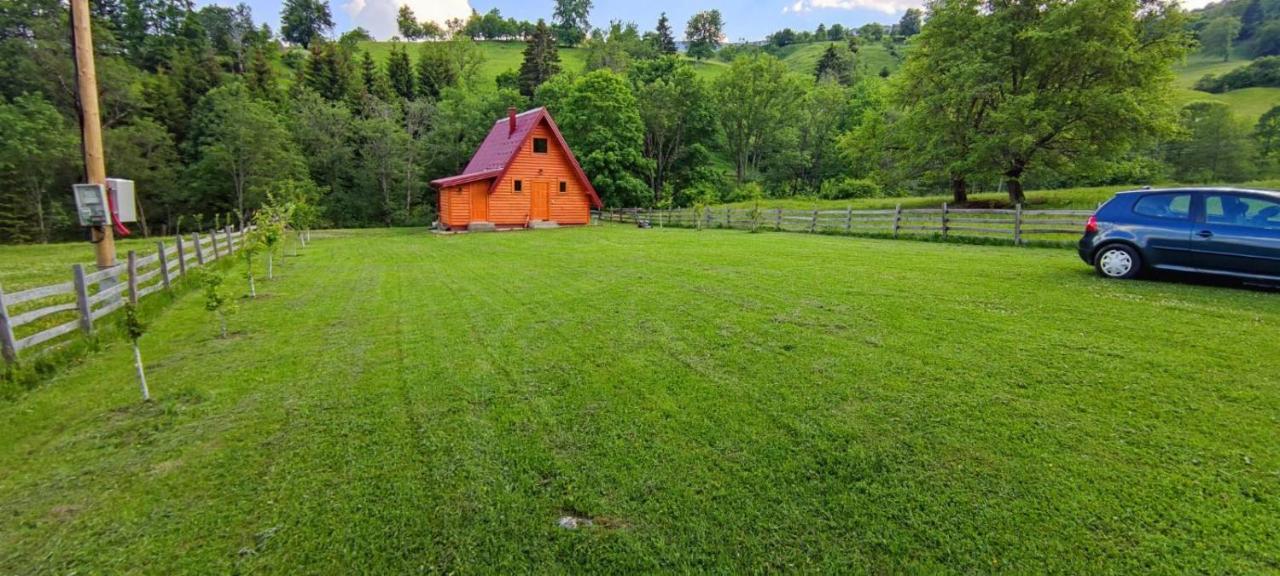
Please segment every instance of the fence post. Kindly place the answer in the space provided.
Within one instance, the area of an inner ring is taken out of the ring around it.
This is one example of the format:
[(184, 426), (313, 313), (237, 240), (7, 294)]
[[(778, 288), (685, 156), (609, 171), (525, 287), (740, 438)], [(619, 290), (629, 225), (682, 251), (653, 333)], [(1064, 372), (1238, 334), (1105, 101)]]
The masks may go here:
[(814, 233), (816, 229), (816, 225), (818, 217), (818, 209), (814, 209), (812, 212), (811, 221), (809, 232)]
[(186, 269), (186, 264), (183, 237), (179, 235), (176, 238), (177, 256), (179, 272), (179, 276), (185, 276), (187, 272)]
[(93, 330), (92, 325), (92, 318), (90, 305), (88, 299), (88, 294), (86, 278), (82, 264), (73, 265), (74, 284), (77, 300), (77, 305), (80, 316), (80, 326), (82, 331), (87, 335), (91, 335)]
[(1022, 245), (1022, 226), (1023, 222), (1022, 203), (1018, 202), (1015, 207), (1015, 217), (1014, 240), (1015, 245)]
[(942, 219), (941, 223), (942, 237), (943, 239), (947, 239), (948, 235), (948, 230), (949, 224), (948, 220), (949, 210), (948, 205), (945, 201), (942, 205)]
[(171, 285), (171, 280), (164, 243), (163, 241), (158, 241), (157, 245), (159, 260), (160, 271), (163, 285), (166, 290), (170, 289)]
[(732, 228), (732, 221), (731, 216), (732, 212), (732, 208), (726, 206), (725, 217), (725, 228)]
[(199, 232), (193, 233), (193, 241), (198, 264), (203, 266), (205, 264), (205, 260), (202, 249), (200, 236)]
[(130, 250), (127, 256), (128, 283), (129, 299), (130, 303), (136, 305), (138, 301), (137, 266), (136, 251)]
[(848, 205), (846, 210), (845, 229), (845, 233), (847, 234), (851, 232), (852, 216), (852, 206)]
[(706, 223), (706, 227), (709, 228), (713, 221), (713, 210), (709, 207), (704, 209)]
[(234, 247), (232, 235), (232, 226), (228, 224), (225, 228), (225, 233), (224, 235), (226, 243), (227, 249), (228, 256), (234, 252)]
[(212, 260), (217, 260), (221, 255), (219, 251), (217, 233), (216, 229), (210, 231), (211, 247), (213, 251), (213, 256)]
[(897, 203), (895, 209), (893, 224), (893, 236), (895, 239), (899, 237), (900, 226), (901, 222), (902, 212), (902, 208), (901, 203)]
[(775, 208), (775, 228), (778, 232), (782, 230), (782, 222), (783, 208)]
[(10, 319), (4, 299), (3, 289), (0, 287), (0, 355), (6, 363), (16, 363), (17, 359), (17, 354), (15, 338)]

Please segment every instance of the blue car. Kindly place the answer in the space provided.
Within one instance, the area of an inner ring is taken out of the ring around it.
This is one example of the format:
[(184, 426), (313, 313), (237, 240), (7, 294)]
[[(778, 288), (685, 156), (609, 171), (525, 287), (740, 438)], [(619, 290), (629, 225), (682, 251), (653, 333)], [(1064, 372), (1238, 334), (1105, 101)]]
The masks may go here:
[(1151, 270), (1212, 274), (1268, 283), (1280, 282), (1280, 192), (1263, 190), (1188, 188), (1184, 189), (1151, 189), (1122, 192), (1101, 206), (1089, 220), (1078, 248), (1080, 257), (1105, 277), (1127, 279)]

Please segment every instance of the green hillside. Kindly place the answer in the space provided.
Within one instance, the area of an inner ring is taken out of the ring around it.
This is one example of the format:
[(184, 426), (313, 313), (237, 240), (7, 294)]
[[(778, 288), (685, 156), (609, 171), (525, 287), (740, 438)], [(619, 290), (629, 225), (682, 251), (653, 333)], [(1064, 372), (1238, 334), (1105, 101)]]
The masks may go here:
[[(493, 79), (503, 72), (509, 70), (518, 70), (522, 62), (524, 42), (485, 41), (476, 43), (485, 57), (480, 69), (482, 79)], [(779, 51), (780, 58), (793, 71), (807, 75), (812, 73), (820, 56), (832, 42), (821, 42), (787, 46)], [(882, 45), (868, 45), (860, 48), (860, 61), (864, 70), (872, 74), (878, 73), (883, 66), (895, 71), (900, 65), (900, 60), (892, 55)], [(585, 67), (587, 50), (583, 48), (559, 48), (562, 69), (572, 72), (581, 72)], [(714, 79), (728, 68), (728, 63), (718, 60), (690, 61), (696, 73), (705, 79)], [(360, 43), (360, 49), (369, 52), (377, 62), (386, 62), (394, 42), (370, 41)], [(416, 62), (419, 52), (420, 42), (402, 43), (408, 50), (411, 60)]]
[(1194, 89), (1194, 84), (1206, 74), (1219, 75), (1249, 64), (1250, 60), (1243, 58), (1222, 62), (1219, 58), (1197, 55), (1188, 59), (1186, 63), (1175, 70), (1176, 99), (1181, 104), (1197, 101), (1215, 101), (1224, 103), (1231, 107), (1240, 118), (1254, 122), (1264, 113), (1280, 103), (1280, 88), (1268, 87), (1255, 87), (1232, 90), (1222, 94), (1212, 94)]
[[(508, 70), (518, 70), (523, 60), (523, 51), (525, 46), (523, 42), (486, 41), (476, 43), (485, 57), (480, 69), (481, 78), (491, 79)], [(585, 68), (586, 50), (582, 48), (562, 48), (559, 51), (562, 69), (571, 72), (580, 72)], [(379, 62), (385, 62), (389, 55), (394, 42), (371, 41), (359, 43), (360, 49), (368, 52)], [(716, 77), (727, 65), (717, 61), (708, 61), (698, 62), (690, 60), (696, 72), (706, 78)], [(419, 53), (420, 43), (400, 43), (406, 46), (411, 59), (416, 63)]]
[[(779, 55), (788, 68), (798, 73), (809, 74), (813, 73), (819, 60), (828, 47), (837, 42), (817, 42), (811, 43), (790, 45), (779, 50)], [(885, 67), (893, 71), (897, 70), (901, 64), (900, 56), (905, 56), (905, 48), (898, 48), (899, 57), (892, 55), (881, 44), (867, 44), (859, 47), (858, 62), (863, 71), (875, 74)]]

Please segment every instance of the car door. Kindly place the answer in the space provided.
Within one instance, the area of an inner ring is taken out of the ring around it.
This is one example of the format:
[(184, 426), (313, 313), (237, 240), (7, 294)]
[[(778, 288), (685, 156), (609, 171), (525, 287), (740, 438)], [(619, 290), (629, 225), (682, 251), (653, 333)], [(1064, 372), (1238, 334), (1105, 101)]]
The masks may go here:
[(1138, 197), (1132, 205), (1132, 216), (1125, 217), (1122, 225), (1138, 242), (1149, 265), (1159, 268), (1194, 268), (1194, 255), (1189, 246), (1193, 224), (1192, 209), (1194, 196), (1191, 191), (1170, 191), (1145, 194)]
[(1192, 242), (1198, 268), (1234, 273), (1280, 277), (1280, 200), (1260, 194), (1232, 191), (1214, 191), (1205, 194), (1203, 209), (1198, 215)]

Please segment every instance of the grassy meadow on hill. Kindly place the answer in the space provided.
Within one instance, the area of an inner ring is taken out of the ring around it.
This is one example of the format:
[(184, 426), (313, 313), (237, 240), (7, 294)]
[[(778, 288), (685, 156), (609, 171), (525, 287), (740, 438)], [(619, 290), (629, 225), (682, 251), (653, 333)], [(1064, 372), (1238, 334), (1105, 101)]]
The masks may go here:
[[(484, 57), (478, 73), (483, 81), (491, 82), (500, 74), (509, 70), (518, 71), (523, 59), (524, 42), (484, 41), (476, 43)], [(831, 42), (789, 45), (780, 51), (779, 56), (792, 72), (812, 75), (816, 64), (822, 53)], [(899, 67), (900, 61), (891, 55), (879, 44), (860, 46), (861, 61), (867, 73), (876, 74), (885, 65), (894, 71)], [(581, 47), (568, 48), (562, 47), (558, 49), (563, 71), (582, 72), (586, 62), (586, 49)], [(715, 79), (728, 67), (728, 63), (715, 59), (698, 61), (690, 59), (686, 60), (703, 79)], [(383, 41), (368, 41), (359, 43), (359, 49), (370, 53), (376, 62), (385, 62), (389, 55), (393, 42)], [(417, 62), (419, 42), (401, 42), (407, 49), (412, 61)]]
[(1272, 87), (1252, 87), (1232, 90), (1221, 94), (1216, 94), (1195, 90), (1194, 84), (1207, 74), (1221, 75), (1237, 68), (1248, 65), (1250, 61), (1246, 58), (1236, 57), (1225, 63), (1220, 58), (1196, 55), (1191, 57), (1182, 65), (1175, 68), (1175, 100), (1181, 104), (1197, 101), (1215, 101), (1227, 104), (1239, 118), (1252, 124), (1273, 107), (1280, 105), (1280, 88)]
[[(316, 233), (316, 241), (232, 317), (233, 337), (222, 340), (198, 293), (182, 293), (141, 340), (155, 402), (139, 403), (127, 344), (115, 341), (0, 409), (0, 573), (509, 573), (817, 571), (821, 572), (1264, 573), (1280, 565), (1276, 422), (1280, 407), (1280, 300), (1269, 292), (1153, 281), (1116, 282), (1099, 279), (1069, 251), (728, 231), (648, 230), (610, 225), (551, 231), (439, 236), (408, 229)], [(567, 515), (593, 521), (573, 531), (557, 525)]]

